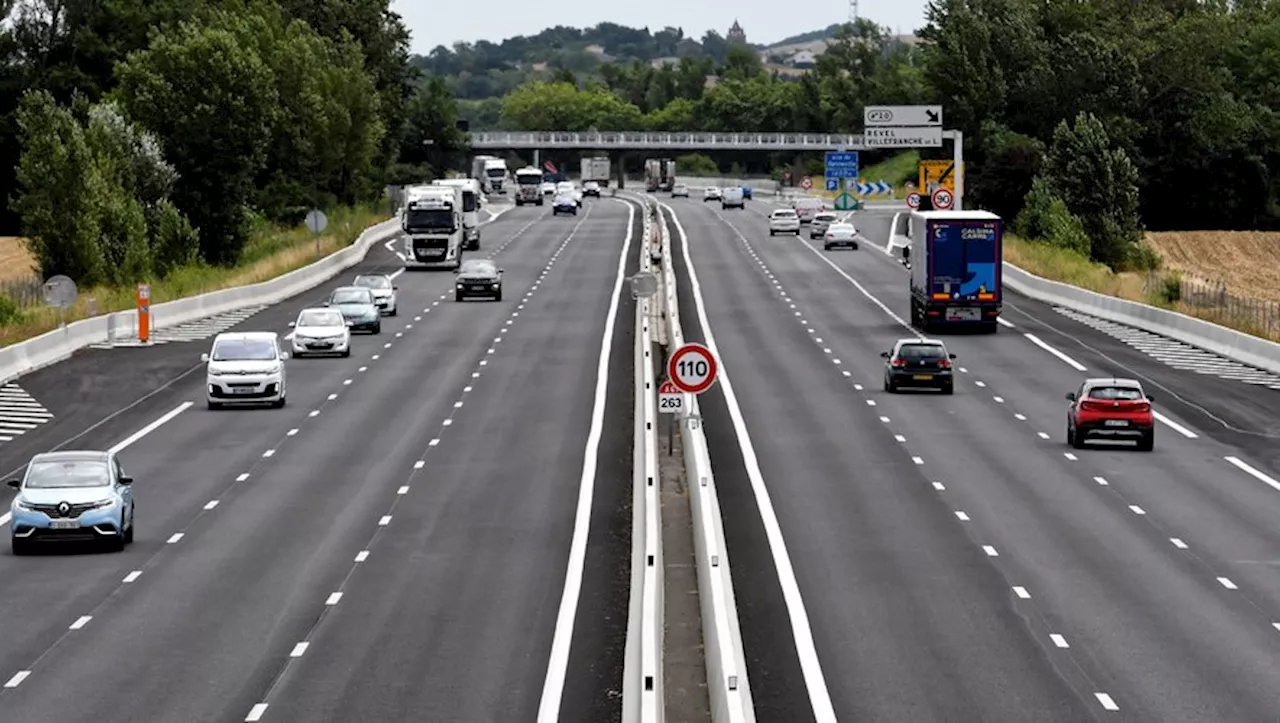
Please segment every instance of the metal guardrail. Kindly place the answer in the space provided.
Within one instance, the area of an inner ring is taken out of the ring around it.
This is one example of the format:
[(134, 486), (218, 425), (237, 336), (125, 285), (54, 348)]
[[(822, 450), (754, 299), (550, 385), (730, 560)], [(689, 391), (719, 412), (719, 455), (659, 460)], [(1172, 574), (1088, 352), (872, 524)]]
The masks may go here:
[(470, 144), (473, 149), (571, 149), (594, 150), (750, 150), (773, 151), (835, 150), (841, 148), (848, 150), (864, 150), (862, 135), (825, 134), (760, 133), (752, 132), (726, 133), (612, 132), (584, 132), (550, 131), (539, 132), (490, 131), (470, 133)]
[[(682, 419), (681, 433), (694, 530), (694, 545), (712, 723), (755, 723), (755, 714), (747, 676), (741, 633), (715, 480), (696, 395), (685, 395), (686, 414)], [(680, 320), (670, 233), (665, 222), (659, 224), (664, 260), (663, 270), (665, 299), (671, 348), (677, 348), (686, 342)], [(659, 206), (674, 216), (674, 212), (663, 204)]]

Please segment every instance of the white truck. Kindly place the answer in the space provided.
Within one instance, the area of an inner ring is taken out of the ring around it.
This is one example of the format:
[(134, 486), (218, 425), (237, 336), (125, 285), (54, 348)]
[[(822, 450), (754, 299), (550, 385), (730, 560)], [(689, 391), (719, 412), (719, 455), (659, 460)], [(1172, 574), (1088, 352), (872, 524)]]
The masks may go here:
[(581, 176), (580, 181), (584, 185), (589, 182), (597, 182), (601, 188), (607, 188), (609, 184), (611, 171), (611, 164), (608, 156), (597, 156), (595, 157), (582, 157), (581, 162)]
[(403, 252), (405, 269), (440, 268), (457, 269), (461, 263), (465, 233), (463, 218), (463, 191), (461, 187), (427, 185), (406, 188), (405, 202), (400, 215), (401, 227), (405, 234)]
[(435, 180), (432, 185), (454, 187), (462, 189), (462, 208), (466, 250), (479, 250), (481, 234), (480, 230), (479, 217), (481, 198), (481, 187), (479, 182), (474, 179), (466, 178), (451, 178)]
[(473, 158), (472, 172), (471, 176), (481, 184), (482, 191), (486, 193), (501, 194), (506, 194), (506, 182), (509, 172), (505, 161), (495, 156), (481, 155)]
[(544, 196), (541, 188), (543, 175), (542, 171), (532, 166), (528, 166), (518, 170), (515, 175), (516, 187), (515, 202), (516, 206), (522, 206), (526, 204), (532, 204), (540, 206), (544, 206)]

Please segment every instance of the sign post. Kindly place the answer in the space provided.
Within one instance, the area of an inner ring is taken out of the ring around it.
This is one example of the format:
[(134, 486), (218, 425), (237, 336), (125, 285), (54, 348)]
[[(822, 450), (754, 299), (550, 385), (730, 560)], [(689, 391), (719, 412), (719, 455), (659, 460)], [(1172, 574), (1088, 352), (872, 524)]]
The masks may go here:
[[(702, 344), (687, 342), (670, 355), (667, 362), (667, 379), (659, 386), (659, 410), (665, 413), (685, 415), (683, 394), (698, 395), (710, 388), (715, 382), (718, 372), (718, 363), (710, 350)], [(668, 448), (669, 454), (672, 446), (672, 427), (674, 420), (674, 415), (668, 427)]]
[(684, 409), (684, 394), (669, 380), (664, 380), (660, 385), (658, 391), (659, 403), (658, 408), (660, 413), (668, 415), (667, 429), (668, 433), (668, 455), (672, 455), (675, 417), (683, 413)]
[(150, 334), (150, 297), (151, 291), (148, 283), (139, 283), (136, 290), (136, 303), (138, 326), (139, 341), (144, 344), (148, 343)]
[(319, 257), (321, 252), (320, 247), (320, 233), (324, 231), (327, 226), (327, 217), (323, 212), (318, 209), (313, 209), (306, 214), (305, 222), (306, 226), (315, 236), (315, 248), (316, 256)]

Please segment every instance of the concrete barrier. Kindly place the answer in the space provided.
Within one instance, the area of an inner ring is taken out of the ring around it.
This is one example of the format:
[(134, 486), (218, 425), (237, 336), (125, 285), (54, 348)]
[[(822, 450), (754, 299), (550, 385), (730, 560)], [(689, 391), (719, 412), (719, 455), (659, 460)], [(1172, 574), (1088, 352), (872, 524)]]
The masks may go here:
[[(399, 233), (398, 220), (392, 219), (364, 230), (354, 243), (310, 265), (264, 282), (217, 291), (151, 306), (154, 328), (165, 328), (208, 316), (256, 305), (278, 303), (321, 284), (362, 261), (375, 243), (385, 242)], [(135, 310), (127, 310), (76, 321), (32, 339), (0, 348), (0, 384), (42, 367), (50, 365), (67, 358), (76, 351), (91, 345), (137, 335), (137, 315)]]

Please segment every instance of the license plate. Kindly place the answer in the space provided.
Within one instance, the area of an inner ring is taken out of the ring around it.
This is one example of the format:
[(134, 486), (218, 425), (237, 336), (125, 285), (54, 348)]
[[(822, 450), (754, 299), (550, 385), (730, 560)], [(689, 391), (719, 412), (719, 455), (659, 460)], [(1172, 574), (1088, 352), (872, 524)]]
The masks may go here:
[(1129, 422), (1126, 420), (1106, 420), (1105, 423), (1106, 426), (1115, 427), (1125, 427), (1129, 425)]
[(487, 289), (487, 285), (472, 285), (468, 288), (473, 291), (482, 291)]
[(928, 381), (934, 379), (933, 375), (921, 374), (923, 375), (914, 375), (913, 378), (915, 380), (924, 381)]
[(252, 387), (233, 387), (230, 391), (234, 394), (250, 394), (255, 393), (256, 389)]
[(51, 529), (76, 529), (80, 528), (80, 524), (78, 520), (53, 520), (51, 523)]
[(949, 321), (977, 321), (980, 317), (980, 310), (975, 308), (958, 308), (956, 309), (948, 309), (946, 313), (946, 319)]

